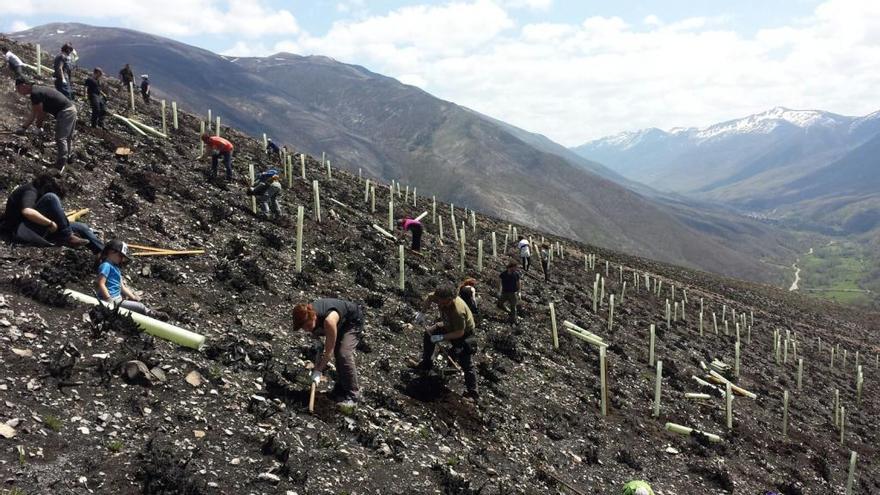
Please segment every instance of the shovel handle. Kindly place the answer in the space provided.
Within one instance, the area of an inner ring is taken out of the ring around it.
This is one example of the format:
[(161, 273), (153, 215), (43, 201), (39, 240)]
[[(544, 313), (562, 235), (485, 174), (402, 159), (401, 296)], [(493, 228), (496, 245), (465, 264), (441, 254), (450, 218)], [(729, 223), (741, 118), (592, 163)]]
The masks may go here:
[(316, 389), (316, 385), (317, 384), (313, 383), (311, 385), (309, 401), (308, 409), (310, 413), (314, 413), (314, 405)]

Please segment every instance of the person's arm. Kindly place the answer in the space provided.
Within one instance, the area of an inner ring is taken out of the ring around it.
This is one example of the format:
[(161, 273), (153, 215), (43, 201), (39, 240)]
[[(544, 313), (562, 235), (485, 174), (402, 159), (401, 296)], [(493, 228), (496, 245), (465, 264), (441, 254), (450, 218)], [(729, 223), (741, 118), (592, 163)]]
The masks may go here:
[[(31, 113), (24, 123), (22, 125), (22, 129), (25, 130), (37, 119), (38, 113), (41, 114), (43, 113), (42, 107), (42, 103), (37, 104), (33, 104), (31, 109), (32, 109)], [(38, 124), (41, 123), (42, 119), (41, 118)]]
[(106, 282), (107, 278), (102, 274), (100, 274), (97, 281), (97, 286), (99, 295), (103, 301), (110, 301), (111, 297), (108, 290), (106, 286)]
[(59, 226), (52, 220), (43, 215), (37, 210), (33, 208), (24, 208), (21, 213), (23, 218), (27, 220), (42, 226), (48, 227), (49, 232), (56, 232)]
[(315, 366), (314, 370), (320, 372), (324, 371), (334, 352), (337, 338), (337, 326), (339, 319), (339, 313), (335, 311), (329, 314), (325, 319), (324, 324), (325, 340), (323, 352), (321, 358)]
[(135, 301), (139, 301), (141, 299), (130, 290), (124, 282), (120, 276), (120, 285), (121, 293), (124, 299)]

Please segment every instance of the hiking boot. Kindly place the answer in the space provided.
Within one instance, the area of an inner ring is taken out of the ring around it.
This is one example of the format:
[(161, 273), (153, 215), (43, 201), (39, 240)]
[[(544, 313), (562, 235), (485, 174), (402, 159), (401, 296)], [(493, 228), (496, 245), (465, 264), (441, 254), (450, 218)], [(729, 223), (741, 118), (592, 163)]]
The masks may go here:
[(479, 395), (478, 391), (476, 389), (472, 389), (467, 391), (463, 395), (464, 398), (470, 399), (475, 402), (479, 401), (480, 396)]

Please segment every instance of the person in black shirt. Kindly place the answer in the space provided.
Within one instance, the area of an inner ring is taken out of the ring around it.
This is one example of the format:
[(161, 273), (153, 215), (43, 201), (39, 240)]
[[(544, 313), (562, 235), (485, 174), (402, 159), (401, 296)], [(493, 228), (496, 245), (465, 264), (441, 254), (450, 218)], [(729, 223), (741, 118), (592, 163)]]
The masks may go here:
[(519, 265), (515, 262), (510, 262), (505, 271), (500, 272), (499, 299), (502, 307), (506, 307), (508, 314), (508, 322), (512, 324), (516, 324), (517, 314), (517, 306), (522, 283), (521, 280), (521, 275), (517, 269)]
[(85, 81), (85, 85), (87, 89), (87, 95), (91, 110), (91, 114), (90, 123), (92, 128), (99, 127), (104, 128), (104, 119), (107, 113), (106, 106), (106, 96), (103, 91), (102, 84), (103, 70), (100, 68), (94, 68), (92, 76)]
[(77, 117), (77, 113), (75, 105), (61, 93), (54, 89), (37, 85), (19, 78), (16, 82), (16, 90), (20, 95), (29, 96), (32, 106), (32, 113), (22, 126), (20, 133), (25, 132), (30, 125), (34, 124), (40, 128), (47, 114), (54, 115), (56, 122), (55, 129), (56, 151), (56, 167), (63, 172), (65, 165), (73, 163), (73, 150), (74, 134)]
[(125, 90), (129, 90), (129, 85), (133, 83), (134, 79), (134, 74), (131, 68), (130, 69), (130, 64), (125, 64), (125, 66), (121, 69), (119, 73), (120, 79), (123, 85)]
[(140, 86), (140, 89), (144, 102), (148, 104), (150, 103), (151, 91), (151, 85), (147, 74), (141, 75), (142, 79)]
[(323, 336), (325, 340), (321, 357), (317, 359), (311, 377), (316, 384), (320, 382), (331, 356), (335, 357), (338, 379), (331, 394), (336, 401), (352, 403), (360, 399), (360, 391), (354, 353), (362, 337), (363, 312), (360, 306), (350, 301), (329, 298), (316, 300), (309, 304), (297, 304), (293, 309), (293, 329), (309, 332), (312, 337), (317, 338)]
[(73, 47), (67, 43), (61, 47), (61, 52), (55, 57), (53, 65), (55, 89), (71, 100), (73, 100), (73, 96), (70, 85), (72, 69), (71, 68), (70, 55), (73, 51)]
[(50, 174), (44, 174), (37, 177), (30, 183), (22, 185), (13, 190), (7, 199), (5, 211), (0, 219), (0, 233), (7, 240), (46, 247), (54, 245), (62, 245), (77, 247), (88, 244), (90, 249), (97, 254), (103, 249), (103, 244), (87, 226), (78, 222), (70, 223), (65, 214), (61, 201), (65, 194), (64, 188)]

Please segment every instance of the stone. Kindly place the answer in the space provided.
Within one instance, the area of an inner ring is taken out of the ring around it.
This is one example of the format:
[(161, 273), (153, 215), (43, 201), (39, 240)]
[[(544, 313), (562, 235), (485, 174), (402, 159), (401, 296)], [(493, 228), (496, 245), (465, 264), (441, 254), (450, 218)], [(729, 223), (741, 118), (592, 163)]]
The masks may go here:
[(280, 483), (281, 479), (279, 476), (272, 473), (265, 472), (258, 475), (258, 480), (264, 481), (268, 482), (272, 484), (276, 484)]
[(6, 424), (0, 424), (0, 434), (3, 438), (10, 439), (16, 436), (17, 432), (14, 428)]
[(135, 360), (126, 362), (123, 366), (123, 378), (130, 383), (149, 387), (153, 385), (154, 376), (143, 362)]
[(193, 435), (194, 433), (195, 438), (204, 438), (206, 434), (206, 432), (201, 430), (193, 430)]
[(198, 371), (194, 370), (189, 373), (185, 376), (185, 381), (191, 385), (191, 386), (196, 387), (200, 386), (204, 381), (202, 375)]
[(29, 358), (33, 356), (33, 351), (29, 349), (23, 349), (11, 348), (12, 352), (17, 355), (22, 357), (26, 357)]

